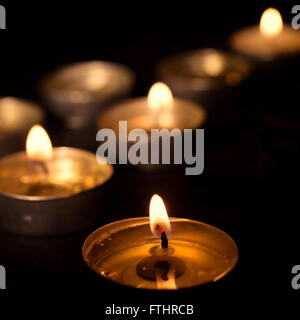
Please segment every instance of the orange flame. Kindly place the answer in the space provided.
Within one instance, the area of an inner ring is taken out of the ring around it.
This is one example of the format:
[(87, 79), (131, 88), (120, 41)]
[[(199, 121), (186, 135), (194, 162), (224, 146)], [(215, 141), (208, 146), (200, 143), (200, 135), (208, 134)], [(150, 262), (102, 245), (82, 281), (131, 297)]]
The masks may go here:
[(268, 36), (272, 36), (276, 35), (280, 33), (283, 27), (283, 23), (282, 18), (280, 13), (277, 9), (271, 8), (267, 8), (263, 13), (261, 17), (260, 24), (260, 30), (263, 35)]
[(44, 128), (38, 125), (34, 125), (31, 129), (28, 134), (26, 142), (26, 151), (27, 155), (30, 160), (39, 161), (46, 161), (51, 159), (52, 158), (53, 150), (51, 141), (47, 133), (44, 129)]
[(149, 212), (150, 219), (150, 223), (151, 231), (153, 235), (160, 235), (160, 231), (163, 229), (167, 234), (170, 232), (171, 228), (166, 208), (162, 199), (159, 195), (155, 194), (151, 197)]
[(167, 85), (161, 82), (156, 82), (158, 83), (153, 84), (149, 91), (148, 96), (148, 103), (149, 107), (153, 110), (158, 110), (164, 108), (171, 108), (173, 104), (173, 96), (171, 91)]

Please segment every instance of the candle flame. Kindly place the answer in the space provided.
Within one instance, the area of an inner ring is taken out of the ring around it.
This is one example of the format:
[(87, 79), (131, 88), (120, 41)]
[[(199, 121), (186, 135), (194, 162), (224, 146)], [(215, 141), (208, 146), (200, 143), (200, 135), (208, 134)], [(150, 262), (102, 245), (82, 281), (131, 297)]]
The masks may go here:
[(260, 24), (260, 30), (263, 35), (268, 36), (272, 36), (276, 35), (280, 33), (283, 27), (283, 23), (282, 18), (280, 13), (277, 9), (271, 8), (267, 8), (263, 13), (261, 17)]
[(203, 67), (205, 72), (210, 76), (217, 76), (221, 74), (224, 68), (224, 60), (223, 56), (214, 50), (209, 50), (205, 56), (204, 54), (203, 61)]
[(151, 197), (149, 212), (150, 219), (150, 223), (151, 231), (153, 235), (160, 235), (162, 231), (169, 233), (171, 228), (166, 208), (162, 199), (159, 195), (155, 194)]
[(171, 108), (173, 104), (173, 96), (171, 91), (167, 85), (161, 82), (156, 82), (158, 83), (153, 84), (149, 91), (148, 96), (148, 103), (149, 107), (153, 110), (158, 110), (162, 108)]
[(35, 161), (46, 161), (51, 159), (53, 150), (52, 149), (52, 144), (50, 139), (47, 133), (44, 128), (38, 125), (34, 125), (31, 129), (28, 134), (26, 142), (26, 150), (28, 158)]
[(160, 274), (156, 274), (156, 277), (157, 289), (162, 290), (176, 290), (177, 288), (175, 278), (175, 270), (172, 269), (168, 272), (167, 277), (168, 278), (167, 280), (163, 280), (161, 275)]

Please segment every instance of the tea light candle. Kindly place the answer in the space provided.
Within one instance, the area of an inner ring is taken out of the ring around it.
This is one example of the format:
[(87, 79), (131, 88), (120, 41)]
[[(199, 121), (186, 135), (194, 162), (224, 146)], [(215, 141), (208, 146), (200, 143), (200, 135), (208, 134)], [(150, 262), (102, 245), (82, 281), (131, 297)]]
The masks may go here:
[(229, 91), (243, 82), (248, 77), (251, 72), (251, 65), (247, 59), (228, 52), (212, 48), (200, 49), (186, 52), (170, 57), (166, 58), (159, 62), (157, 69), (157, 74), (158, 78), (169, 85), (174, 93), (178, 96), (201, 102), (205, 107), (209, 105), (218, 98), (223, 99), (225, 91)]
[(113, 167), (109, 164), (98, 164), (94, 154), (79, 149), (63, 147), (53, 148), (50, 140), (45, 130), (39, 126), (33, 126), (28, 135), (26, 145), (26, 151), (7, 156), (0, 159), (0, 201), (2, 209), (0, 216), (0, 227), (6, 230), (21, 233), (43, 235), (69, 232), (85, 226), (95, 220), (92, 213), (82, 209), (88, 199), (95, 201), (94, 189), (104, 184), (110, 179), (113, 173)]
[(115, 130), (115, 132), (119, 132), (119, 120), (127, 120), (127, 127), (129, 131), (136, 128), (143, 129), (149, 132), (153, 128), (159, 129), (162, 128), (166, 128), (170, 130), (174, 128), (178, 128), (182, 130), (186, 128), (193, 129), (202, 126), (206, 118), (206, 111), (200, 106), (190, 101), (177, 98), (174, 98), (169, 88), (164, 83), (155, 83), (150, 89), (147, 99), (143, 97), (124, 101), (113, 106), (100, 117), (98, 123), (100, 128), (109, 128)]
[(122, 285), (146, 289), (163, 289), (170, 290), (191, 287), (219, 280), (233, 269), (238, 259), (238, 251), (235, 243), (226, 233), (212, 226), (193, 220), (178, 218), (168, 219), (166, 208), (160, 196), (154, 194), (150, 203), (150, 221), (146, 218), (135, 218), (117, 221), (100, 228), (87, 237), (83, 246), (83, 258), (89, 267), (104, 278)]
[(104, 106), (126, 96), (132, 88), (134, 83), (134, 76), (132, 71), (125, 66), (114, 63), (102, 61), (88, 61), (68, 65), (58, 69), (45, 77), (41, 85), (41, 92), (50, 107), (65, 123), (67, 127), (74, 129), (84, 127), (92, 122)]
[(299, 31), (293, 29), (288, 25), (283, 23), (279, 11), (273, 8), (269, 8), (263, 12), (260, 22), (261, 25), (251, 26), (237, 32), (231, 36), (230, 41), (231, 46), (236, 50), (242, 53), (260, 60), (273, 60), (281, 57), (295, 55), (300, 53), (300, 35)]

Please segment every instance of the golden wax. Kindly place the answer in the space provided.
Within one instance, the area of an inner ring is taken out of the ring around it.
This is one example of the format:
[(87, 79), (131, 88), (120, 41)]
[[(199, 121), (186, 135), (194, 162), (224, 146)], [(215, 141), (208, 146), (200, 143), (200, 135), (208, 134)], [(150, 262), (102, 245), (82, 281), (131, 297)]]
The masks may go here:
[(93, 188), (104, 183), (112, 177), (113, 169), (110, 164), (99, 164), (96, 160), (95, 155), (89, 152), (74, 148), (60, 147), (53, 149), (53, 155), (52, 159), (42, 164), (33, 162), (28, 158), (26, 152), (21, 152), (4, 157), (0, 159), (0, 192), (4, 194), (24, 199), (45, 199), (65, 197), (85, 191)]
[[(88, 266), (94, 271), (106, 279), (124, 285), (139, 288), (148, 289), (177, 289), (190, 287), (216, 281), (224, 276), (233, 269), (238, 259), (237, 247), (233, 240), (224, 232), (216, 228), (194, 220), (175, 218), (170, 218), (172, 232), (169, 236), (169, 247), (168, 252), (165, 256), (160, 249), (160, 240), (152, 235), (148, 218), (133, 218), (114, 222), (95, 231), (87, 238), (83, 246), (83, 257)], [(142, 268), (145, 268), (150, 257), (159, 262), (178, 261), (176, 268), (180, 265), (180, 270), (173, 270), (175, 276), (172, 287), (170, 288), (163, 282), (158, 280), (149, 279), (140, 275), (144, 270), (138, 271), (139, 266), (145, 261)]]
[(300, 34), (298, 30), (294, 30), (288, 25), (284, 25), (281, 31), (277, 34), (271, 35), (273, 36), (268, 36), (262, 33), (258, 25), (254, 26), (251, 26), (241, 30), (232, 35), (230, 39), (230, 43), (233, 48), (239, 52), (262, 60), (272, 60), (282, 56), (288, 56), (298, 54), (300, 54)]

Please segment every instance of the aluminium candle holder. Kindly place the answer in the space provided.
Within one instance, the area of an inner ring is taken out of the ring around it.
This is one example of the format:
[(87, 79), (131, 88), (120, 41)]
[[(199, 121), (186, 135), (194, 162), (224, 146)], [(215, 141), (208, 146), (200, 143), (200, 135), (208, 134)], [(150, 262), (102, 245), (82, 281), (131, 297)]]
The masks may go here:
[(257, 88), (262, 90), (259, 95), (264, 94), (267, 89), (271, 95), (275, 91), (294, 85), (297, 81), (300, 70), (299, 58), (300, 54), (300, 33), (289, 24), (283, 22), (280, 12), (274, 8), (268, 8), (262, 14), (259, 24), (247, 26), (234, 32), (229, 38), (228, 43), (233, 50), (243, 55), (251, 60), (255, 66), (259, 77)]
[(50, 109), (65, 123), (66, 127), (73, 129), (81, 128), (91, 124), (102, 109), (111, 103), (127, 96), (131, 90), (134, 84), (134, 74), (130, 69), (122, 65), (115, 63), (103, 61), (85, 61), (64, 66), (54, 71), (45, 77), (41, 84), (40, 89), (42, 95)]
[[(193, 220), (178, 218), (170, 218), (172, 234), (169, 238), (169, 248), (164, 251), (160, 246), (160, 240), (154, 238), (151, 234), (148, 218), (141, 217), (117, 221), (102, 227), (90, 234), (85, 241), (82, 250), (83, 257), (89, 268), (105, 279), (121, 285), (142, 289), (177, 289), (193, 287), (217, 281), (233, 269), (238, 259), (238, 252), (236, 244), (226, 233), (212, 226)], [(159, 279), (166, 274), (163, 270), (166, 266), (173, 273), (168, 275), (169, 279)]]
[(89, 227), (98, 222), (106, 208), (112, 176), (114, 171), (110, 164), (101, 165), (96, 162), (95, 155), (83, 150), (65, 147), (60, 147), (53, 150), (54, 154), (53, 159), (48, 163), (51, 174), (48, 181), (43, 185), (31, 178), (33, 167), (24, 152), (13, 154), (0, 159), (0, 229), (6, 231), (19, 234), (37, 236), (49, 236), (70, 233)]
[(169, 85), (173, 92), (177, 96), (193, 100), (201, 104), (208, 109), (216, 106), (219, 110), (226, 100), (226, 106), (233, 103), (238, 92), (243, 83), (248, 79), (252, 72), (252, 66), (249, 60), (236, 54), (231, 53), (226, 51), (212, 48), (207, 48), (184, 52), (170, 57), (162, 59), (158, 64), (156, 70), (157, 78)]
[[(192, 129), (193, 143), (195, 146), (195, 129), (202, 128), (205, 124), (207, 117), (207, 111), (200, 105), (190, 100), (174, 97), (171, 106), (165, 110), (161, 110), (154, 112), (149, 106), (149, 97), (141, 97), (125, 100), (115, 104), (102, 113), (98, 120), (98, 129), (108, 128), (113, 130), (116, 134), (118, 144), (126, 142), (126, 149), (127, 155), (129, 150), (136, 142), (127, 141), (129, 131), (135, 130), (136, 134), (140, 128), (142, 132), (147, 134), (139, 141), (148, 151), (147, 163), (138, 163), (134, 165), (138, 168), (149, 171), (166, 170), (178, 168), (178, 164), (174, 164), (174, 149), (175, 141), (170, 138), (170, 164), (162, 164), (162, 156), (163, 146), (162, 141), (159, 142), (158, 149), (159, 154), (156, 163), (151, 163), (151, 129), (167, 129), (171, 132), (173, 128), (181, 131), (175, 135), (182, 135), (185, 129)], [(126, 121), (126, 127), (127, 133), (122, 129), (120, 121)], [(164, 138), (168, 138), (168, 133), (163, 133)], [(116, 153), (118, 158), (120, 153), (118, 147)], [(185, 157), (182, 153), (182, 159)]]
[(24, 135), (33, 125), (42, 123), (44, 119), (44, 113), (38, 104), (30, 101), (14, 97), (1, 97), (0, 100), (0, 156), (2, 156), (22, 149), (24, 142)]

